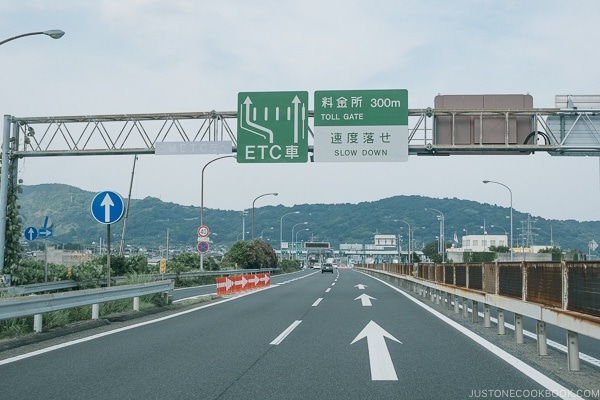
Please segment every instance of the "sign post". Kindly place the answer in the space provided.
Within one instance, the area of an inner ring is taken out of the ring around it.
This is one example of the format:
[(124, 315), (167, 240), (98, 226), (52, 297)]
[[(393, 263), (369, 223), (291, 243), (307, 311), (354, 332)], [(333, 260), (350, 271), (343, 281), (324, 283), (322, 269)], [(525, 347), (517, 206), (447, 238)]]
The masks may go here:
[(209, 237), (210, 231), (207, 225), (201, 225), (197, 231), (198, 235), (197, 250), (200, 254), (200, 270), (203, 271), (203, 264), (204, 254), (209, 251)]
[(105, 191), (97, 194), (93, 199), (91, 205), (91, 211), (94, 218), (99, 222), (107, 226), (107, 286), (110, 287), (110, 255), (111, 251), (110, 232), (110, 225), (120, 220), (124, 213), (124, 203), (122, 197), (115, 192)]
[(316, 91), (314, 95), (314, 162), (387, 162), (408, 161), (408, 92), (404, 89), (395, 89), (391, 90), (356, 90)]
[(298, 91), (300, 92), (238, 92), (237, 161), (241, 163), (298, 163), (307, 162), (308, 158), (308, 92)]

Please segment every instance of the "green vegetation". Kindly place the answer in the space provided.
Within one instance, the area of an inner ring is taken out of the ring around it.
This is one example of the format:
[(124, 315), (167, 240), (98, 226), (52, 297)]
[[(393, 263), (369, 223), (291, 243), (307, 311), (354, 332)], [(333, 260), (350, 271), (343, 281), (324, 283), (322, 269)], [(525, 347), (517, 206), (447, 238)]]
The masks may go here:
[[(375, 233), (401, 235), (407, 240), (406, 225), (393, 220), (403, 219), (419, 229), (414, 231), (415, 249), (419, 249), (439, 235), (439, 223), (434, 212), (424, 208), (435, 208), (444, 212), (446, 237), (450, 238), (455, 232), (461, 237), (465, 230), (470, 234), (477, 234), (484, 221), (495, 226), (490, 233), (503, 234), (508, 225), (509, 207), (479, 203), (460, 199), (436, 199), (419, 196), (397, 196), (377, 201), (354, 204), (303, 204), (292, 207), (266, 206), (255, 209), (255, 232), (265, 232), (262, 240), (278, 247), (280, 234), (284, 241), (291, 241), (291, 226), (307, 220), (308, 233), (298, 237), (305, 242), (310, 236), (316, 241), (326, 241), (336, 248), (342, 243), (373, 243)], [(60, 184), (45, 184), (32, 186), (24, 186), (18, 200), (23, 226), (40, 226), (48, 214), (54, 222), (54, 237), (48, 241), (59, 246), (77, 244), (90, 249), (106, 236), (106, 227), (94, 220), (90, 212), (90, 204), (95, 193)], [(198, 206), (184, 206), (149, 197), (144, 199), (131, 199), (125, 243), (130, 246), (156, 252), (167, 243), (167, 229), (169, 229), (169, 248), (195, 252), (200, 211)], [(588, 222), (549, 220), (534, 215), (534, 242), (541, 245), (552, 243), (559, 245), (563, 251), (578, 250), (587, 253), (587, 245), (592, 238), (599, 241), (600, 221)], [(229, 249), (241, 236), (240, 211), (204, 208), (204, 223), (211, 228), (211, 250)], [(527, 214), (514, 210), (513, 216), (515, 227), (527, 219)], [(112, 232), (116, 233), (114, 243), (119, 241), (123, 220), (113, 225)], [(299, 215), (289, 215), (283, 222), (283, 232), (279, 232), (281, 216), (292, 211), (299, 211)], [(35, 249), (42, 241), (29, 242), (30, 249)], [(518, 230), (515, 230), (515, 246), (518, 241)]]
[[(54, 328), (63, 326), (73, 322), (91, 320), (91, 306), (87, 306), (50, 312), (43, 315), (43, 327), (44, 331), (48, 331)], [(33, 331), (33, 316), (17, 318), (4, 320), (0, 320), (0, 339), (8, 338), (28, 334)], [(100, 304), (100, 316), (106, 316), (121, 313), (133, 313), (132, 299), (124, 299)], [(166, 305), (163, 298), (159, 293), (140, 297), (140, 310)], [(149, 277), (132, 274), (123, 285), (139, 284), (154, 281)], [(0, 292), (0, 298), (17, 297), (6, 292)]]
[(273, 248), (267, 243), (256, 239), (251, 241), (239, 241), (233, 244), (230, 250), (223, 256), (223, 264), (230, 267), (235, 267), (231, 269), (248, 269), (271, 268), (276, 268), (278, 263), (277, 256)]

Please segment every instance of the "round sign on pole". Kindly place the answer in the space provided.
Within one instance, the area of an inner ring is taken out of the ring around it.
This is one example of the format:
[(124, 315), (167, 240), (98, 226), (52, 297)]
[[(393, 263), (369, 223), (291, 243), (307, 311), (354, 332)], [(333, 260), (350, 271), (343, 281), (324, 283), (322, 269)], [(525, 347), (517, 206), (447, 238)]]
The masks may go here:
[(206, 225), (202, 225), (197, 229), (198, 236), (202, 237), (206, 237), (208, 236), (210, 232), (208, 227)]
[(209, 248), (209, 244), (208, 242), (200, 241), (202, 242), (198, 242), (197, 247), (198, 252), (203, 254), (208, 252)]
[(105, 191), (97, 194), (93, 199), (91, 205), (91, 210), (92, 214), (97, 221), (103, 224), (111, 224), (116, 222), (124, 215), (124, 203), (122, 197), (117, 193), (109, 191)]

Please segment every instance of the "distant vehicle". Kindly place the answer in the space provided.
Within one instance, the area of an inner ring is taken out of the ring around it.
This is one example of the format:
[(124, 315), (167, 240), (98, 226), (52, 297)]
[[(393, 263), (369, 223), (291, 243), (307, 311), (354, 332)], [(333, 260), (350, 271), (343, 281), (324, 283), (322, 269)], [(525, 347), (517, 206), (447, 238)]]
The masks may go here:
[(312, 268), (315, 269), (321, 269), (321, 264), (315, 263), (317, 264), (314, 264)]
[(334, 267), (332, 263), (323, 263), (321, 267), (321, 273), (328, 272), (334, 273)]

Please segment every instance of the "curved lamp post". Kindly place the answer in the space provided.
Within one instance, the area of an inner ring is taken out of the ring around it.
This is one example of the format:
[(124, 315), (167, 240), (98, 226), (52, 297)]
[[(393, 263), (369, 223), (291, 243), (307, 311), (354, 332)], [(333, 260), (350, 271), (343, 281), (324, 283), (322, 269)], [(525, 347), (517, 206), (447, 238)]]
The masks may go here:
[[(1, 168), (0, 187), (0, 221), (6, 221), (7, 214), (8, 196), (9, 157), (10, 143), (10, 117), (5, 115), (4, 121)], [(60, 30), (46, 30), (48, 31), (34, 32), (22, 34), (0, 41), (0, 45), (19, 38), (35, 35), (47, 35), (54, 39), (60, 39), (64, 34), (64, 32)], [(6, 226), (4, 222), (0, 226), (0, 274), (4, 267), (4, 265), (6, 234)]]
[(275, 196), (279, 195), (277, 194), (279, 193), (266, 193), (256, 197), (253, 201), (252, 206), (252, 231), (251, 229), (252, 234), (251, 235), (253, 241), (254, 237), (254, 223), (255, 217), (254, 219), (255, 211), (255, 203), (259, 198), (270, 195)]
[(273, 227), (268, 227), (270, 228), (266, 228), (261, 231), (260, 239), (263, 239), (264, 232), (267, 230), (272, 230), (275, 228)]
[(484, 184), (491, 183), (497, 184), (502, 186), (506, 188), (509, 192), (510, 194), (510, 256), (512, 262), (513, 260), (513, 197), (511, 189), (506, 185), (502, 183), (495, 181), (488, 180), (484, 180), (483, 182)]
[(297, 214), (301, 213), (299, 212), (301, 211), (294, 211), (296, 212), (291, 212), (283, 215), (280, 220), (280, 253), (282, 256), (282, 247), (283, 239), (282, 222), (284, 217), (288, 215)]
[(203, 225), (203, 221), (204, 197), (204, 172), (207, 166), (212, 163), (219, 160), (226, 158), (232, 158), (236, 157), (232, 155), (227, 155), (225, 156), (218, 157), (214, 159), (213, 159), (205, 164), (202, 169), (201, 174), (201, 208), (200, 221), (200, 225)]
[(428, 207), (430, 208), (425, 208), (425, 210), (432, 210), (440, 214), (441, 217), (440, 222), (440, 234), (439, 238), (440, 242), (439, 251), (441, 252), (442, 256), (442, 263), (446, 262), (445, 261), (445, 242), (444, 233), (445, 217), (443, 213), (441, 211), (434, 208)]
[(305, 221), (305, 222), (298, 223), (293, 226), (292, 229), (292, 236), (291, 238), (292, 244), (294, 251), (296, 250), (295, 247), (295, 240), (294, 242), (295, 237), (294, 235), (295, 227), (299, 225), (305, 225), (309, 223)]
[[(204, 225), (203, 221), (204, 199), (204, 172), (207, 166), (212, 163), (221, 159), (235, 157), (232, 155), (228, 155), (226, 156), (222, 156), (211, 160), (204, 165), (201, 172), (201, 201), (200, 210), (201, 208), (200, 215), (200, 226)], [(203, 263), (204, 253), (200, 253), (200, 271), (203, 271)]]
[(0, 42), (0, 45), (16, 39), (28, 36), (39, 35), (46, 35), (54, 39), (58, 39), (62, 37), (65, 33), (64, 31), (54, 29), (56, 30), (48, 30), (44, 31), (27, 33), (18, 35), (4, 40)]
[[(407, 260), (410, 265), (412, 259), (411, 246), (411, 228), (410, 224), (406, 221), (402, 220), (393, 220), (396, 222), (400, 222), (405, 223), (408, 227), (408, 256)], [(399, 258), (401, 258), (401, 254), (399, 254)]]
[(297, 244), (298, 240), (298, 234), (301, 232), (305, 231), (309, 231), (310, 229), (311, 228), (307, 228), (303, 229), (299, 229), (301, 230), (296, 231), (295, 236), (295, 241)]

